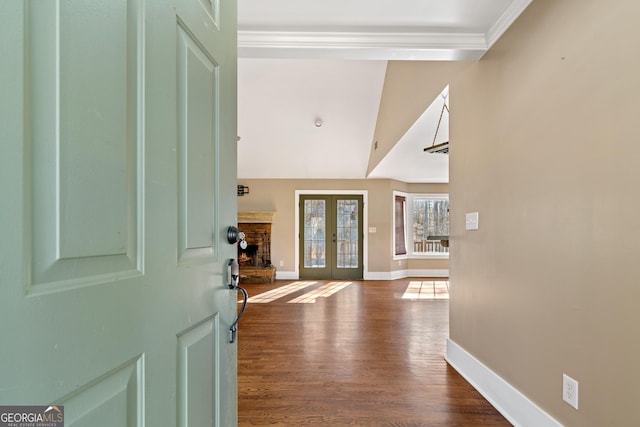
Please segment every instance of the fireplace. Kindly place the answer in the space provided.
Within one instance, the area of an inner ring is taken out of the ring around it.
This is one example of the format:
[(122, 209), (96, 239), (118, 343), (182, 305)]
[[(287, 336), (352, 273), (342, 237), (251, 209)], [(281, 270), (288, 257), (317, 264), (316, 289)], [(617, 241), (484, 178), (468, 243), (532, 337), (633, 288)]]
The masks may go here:
[(253, 267), (258, 267), (258, 255), (259, 245), (247, 245), (246, 249), (242, 249), (238, 244), (238, 262), (240, 267), (250, 266)]
[(244, 223), (238, 222), (238, 228), (245, 233), (245, 239), (247, 243), (247, 248), (243, 250), (239, 245), (238, 247), (238, 259), (240, 265), (244, 265), (258, 267), (271, 267), (271, 224), (257, 223)]
[(275, 281), (275, 274), (276, 270), (271, 261), (271, 231), (273, 219), (275, 212), (271, 211), (249, 211), (247, 212), (238, 212), (238, 229), (244, 233), (247, 244), (246, 249), (242, 249), (238, 244), (238, 260), (240, 267), (240, 281), (243, 283), (267, 283)]

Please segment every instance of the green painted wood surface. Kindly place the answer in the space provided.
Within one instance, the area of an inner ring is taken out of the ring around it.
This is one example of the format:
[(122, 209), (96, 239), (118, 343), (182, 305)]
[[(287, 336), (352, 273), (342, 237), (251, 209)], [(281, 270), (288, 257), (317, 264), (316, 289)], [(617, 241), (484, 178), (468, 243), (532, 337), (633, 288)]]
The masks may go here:
[(235, 255), (235, 248), (224, 240), (226, 226), (236, 223), (236, 1), (179, 0), (71, 1), (8, 0), (0, 3), (0, 148), (0, 180), (2, 184), (0, 221), (0, 404), (65, 405), (66, 426), (231, 426), (237, 423), (237, 397), (236, 344), (228, 344), (227, 328), (235, 319), (236, 295), (226, 287), (226, 261)]
[(363, 279), (363, 195), (350, 195), (302, 194), (300, 198), (299, 222), (300, 236), (299, 248), (300, 252), (300, 278), (307, 279)]

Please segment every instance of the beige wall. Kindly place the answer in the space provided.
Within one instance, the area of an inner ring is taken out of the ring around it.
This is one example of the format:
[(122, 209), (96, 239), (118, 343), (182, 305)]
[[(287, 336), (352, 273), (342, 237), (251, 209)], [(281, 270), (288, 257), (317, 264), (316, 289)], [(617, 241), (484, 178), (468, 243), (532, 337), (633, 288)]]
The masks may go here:
[[(640, 180), (640, 26), (640, 3), (635, 0), (535, 0), (504, 36), (481, 61), (461, 64), (461, 69), (450, 77), (450, 130), (451, 273), (450, 338), (566, 426), (640, 426), (638, 380), (640, 376), (640, 271), (637, 266), (640, 252), (640, 234), (638, 184)], [(579, 381), (579, 411), (567, 405), (561, 398), (562, 372)], [(477, 211), (480, 215), (478, 231), (464, 231), (465, 213)], [(416, 89), (435, 85), (429, 73), (413, 80)], [(429, 63), (401, 64), (421, 70), (428, 69)]]
[[(462, 62), (427, 62), (405, 61), (392, 61), (388, 62), (374, 136), (368, 166), (368, 173), (372, 171), (385, 156), (439, 95), (450, 81), (466, 63)], [(415, 85), (415, 81), (420, 81), (419, 85)]]
[[(640, 226), (635, 217), (640, 210), (637, 187), (640, 182), (640, 78), (639, 25), (640, 3), (635, 0), (535, 0), (504, 36), (481, 61), (453, 63), (390, 62), (376, 133), (381, 151), (370, 158), (371, 168), (446, 84), (450, 84), (450, 130), (451, 271), (450, 338), (554, 417), (566, 426), (640, 426), (640, 415), (636, 412), (640, 315), (640, 274), (636, 259), (640, 251)], [(408, 185), (391, 181), (301, 181), (239, 180), (251, 188), (251, 194), (238, 199), (240, 210), (278, 210), (274, 227), (274, 261), (286, 260), (285, 270), (293, 270), (295, 189), (369, 189), (369, 224), (379, 230), (369, 238), (369, 270), (395, 271), (391, 255), (391, 190), (407, 191)], [(580, 381), (580, 409), (576, 411), (561, 400), (562, 372)], [(480, 230), (464, 231), (465, 212), (480, 212)]]
[[(449, 190), (447, 184), (408, 184), (392, 180), (297, 180), (277, 179), (273, 180), (239, 179), (238, 183), (250, 187), (250, 193), (238, 198), (238, 211), (265, 210), (276, 210), (272, 231), (272, 261), (279, 271), (295, 272), (295, 245), (297, 237), (295, 233), (295, 224), (297, 220), (295, 216), (295, 190), (355, 190), (368, 192), (368, 204), (365, 208), (368, 216), (368, 227), (376, 227), (376, 233), (367, 233), (368, 241), (368, 259), (366, 263), (370, 273), (389, 273), (394, 271), (411, 269), (418, 270), (448, 270), (448, 260), (410, 260), (394, 261), (392, 251), (392, 194), (394, 190), (408, 192), (445, 193)], [(284, 260), (284, 266), (280, 267), (279, 262)]]

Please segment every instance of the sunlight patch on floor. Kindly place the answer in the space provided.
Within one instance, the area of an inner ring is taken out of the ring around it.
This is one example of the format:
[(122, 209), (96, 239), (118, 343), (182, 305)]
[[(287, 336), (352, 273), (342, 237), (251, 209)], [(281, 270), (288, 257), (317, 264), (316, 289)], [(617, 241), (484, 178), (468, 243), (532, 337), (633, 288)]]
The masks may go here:
[(316, 281), (299, 281), (283, 286), (279, 287), (252, 297), (247, 300), (248, 303), (268, 303), (300, 290), (317, 283)]
[(328, 297), (338, 292), (352, 284), (352, 282), (331, 282), (291, 300), (287, 303), (315, 303), (317, 298)]
[(424, 300), (430, 300), (449, 299), (449, 281), (411, 281), (401, 299), (410, 299), (415, 300), (419, 299)]

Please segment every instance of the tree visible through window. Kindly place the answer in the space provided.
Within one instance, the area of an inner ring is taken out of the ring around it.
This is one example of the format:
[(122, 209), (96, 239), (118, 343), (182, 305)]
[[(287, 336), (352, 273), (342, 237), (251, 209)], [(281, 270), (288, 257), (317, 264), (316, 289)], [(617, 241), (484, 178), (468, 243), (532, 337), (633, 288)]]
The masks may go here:
[(448, 248), (441, 245), (440, 240), (441, 236), (449, 237), (449, 203), (448, 198), (442, 197), (423, 197), (415, 196), (413, 199), (413, 252), (417, 254), (440, 253), (448, 253)]

